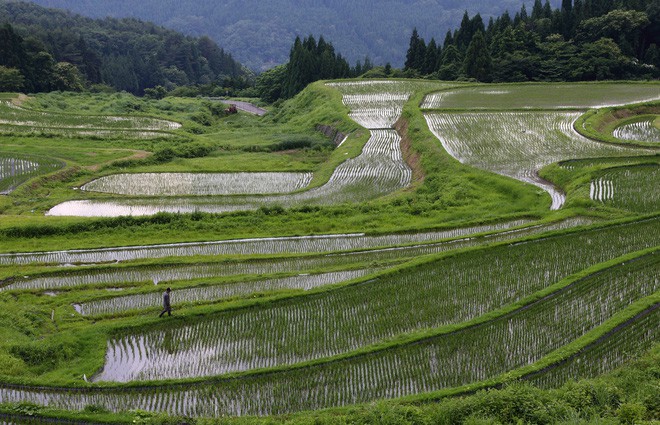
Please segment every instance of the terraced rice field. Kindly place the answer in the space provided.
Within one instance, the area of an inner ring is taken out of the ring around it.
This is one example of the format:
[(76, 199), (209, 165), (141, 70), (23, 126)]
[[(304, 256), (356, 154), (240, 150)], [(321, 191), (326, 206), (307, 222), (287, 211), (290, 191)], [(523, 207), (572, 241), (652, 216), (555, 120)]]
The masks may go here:
[[(412, 171), (403, 158), (400, 145), (402, 140), (396, 131), (389, 129), (399, 117), (409, 94), (395, 93), (385, 91), (365, 95), (361, 94), (347, 94), (345, 102), (354, 109), (350, 116), (358, 123), (371, 130), (371, 137), (365, 145), (360, 155), (344, 162), (337, 167), (326, 184), (314, 189), (296, 194), (275, 196), (263, 196), (258, 198), (206, 199), (192, 200), (188, 198), (158, 199), (132, 199), (67, 201), (54, 207), (47, 214), (55, 216), (89, 216), (151, 215), (158, 212), (191, 213), (197, 211), (214, 213), (244, 210), (253, 210), (265, 205), (275, 205), (294, 206), (304, 204), (334, 204), (364, 202), (409, 186), (412, 179)], [(390, 84), (382, 84), (386, 88), (390, 88)], [(400, 87), (397, 83), (393, 87)]]
[[(124, 381), (196, 377), (289, 364), (337, 355), (402, 334), (470, 320), (485, 313), (518, 301), (591, 265), (651, 246), (657, 238), (643, 233), (659, 230), (660, 221), (654, 220), (639, 226), (620, 226), (613, 229), (579, 233), (570, 237), (552, 238), (454, 257), (409, 270), (303, 300), (270, 305), (264, 309), (233, 312), (189, 326), (152, 330), (137, 334), (130, 334), (109, 342), (105, 368), (99, 379)], [(590, 250), (581, 249), (587, 243), (597, 246)], [(176, 347), (168, 346), (167, 339), (177, 341)]]
[(343, 95), (343, 103), (351, 109), (349, 116), (356, 122), (362, 126), (369, 129), (385, 129), (392, 128), (402, 112), (403, 106), (410, 96), (410, 93), (375, 93), (377, 94), (351, 95)]
[(544, 388), (558, 387), (576, 376), (591, 378), (606, 373), (623, 365), (633, 356), (637, 356), (649, 349), (660, 339), (660, 304), (655, 305), (631, 320), (624, 323), (603, 337), (560, 364), (554, 366), (540, 374), (534, 375), (528, 378), (534, 384)]
[(618, 127), (614, 130), (613, 135), (616, 138), (625, 140), (636, 141), (655, 142), (660, 143), (660, 129), (655, 126), (654, 123), (658, 118), (650, 118), (637, 122), (623, 125)]
[(365, 263), (398, 263), (418, 256), (439, 253), (457, 249), (477, 246), (484, 243), (510, 240), (554, 230), (569, 228), (589, 223), (588, 219), (569, 220), (501, 232), (481, 238), (471, 237), (429, 244), (393, 247), (354, 252), (339, 252), (320, 256), (273, 259), (263, 259), (240, 262), (235, 261), (229, 262), (157, 265), (128, 267), (109, 267), (59, 272), (17, 277), (6, 282), (0, 287), (0, 292), (11, 290), (39, 290), (44, 291), (65, 288), (129, 285), (141, 282), (172, 282), (212, 278), (222, 276), (253, 275), (276, 273), (289, 273), (312, 272), (320, 269), (357, 267)]
[(205, 198), (196, 199), (186, 198), (160, 199), (133, 199), (68, 201), (53, 207), (47, 214), (54, 216), (89, 216), (151, 215), (159, 212), (190, 213), (197, 211), (215, 213), (244, 210), (253, 210), (265, 205), (276, 205), (293, 206), (307, 204), (333, 204), (361, 202), (376, 198), (408, 186), (412, 178), (412, 170), (403, 160), (400, 145), (401, 139), (394, 130), (372, 130), (372, 136), (365, 145), (361, 155), (346, 161), (337, 167), (327, 183), (320, 187), (296, 194), (289, 195), (236, 198), (227, 199)]
[[(202, 255), (249, 255), (295, 253), (319, 253), (337, 251), (346, 251), (418, 243), (422, 243), (463, 237), (478, 234), (510, 229), (532, 224), (531, 220), (522, 219), (484, 225), (425, 232), (379, 235), (353, 234), (344, 234), (292, 237), (259, 238), (216, 241), (109, 248), (28, 253), (0, 254), (0, 265), (39, 263), (62, 264), (82, 264), (115, 262), (149, 258), (157, 258)], [(572, 227), (584, 224), (591, 224), (591, 219), (577, 218), (563, 221), (555, 224), (534, 226), (546, 230)]]
[(135, 174), (117, 174), (101, 177), (82, 186), (82, 190), (134, 196), (181, 196), (259, 194), (284, 193), (292, 192), (306, 187), (312, 179), (312, 173), (137, 173)]
[[(660, 324), (660, 233), (657, 150), (598, 143), (576, 134), (572, 124), (584, 108), (660, 99), (660, 84), (516, 85), (465, 86), (391, 80), (334, 82), (327, 84), (341, 92), (353, 119), (372, 134), (360, 155), (338, 166), (326, 184), (303, 192), (300, 174), (285, 183), (268, 177), (276, 187), (291, 184), (295, 193), (278, 194), (245, 177), (200, 175), (206, 186), (233, 186), (227, 193), (194, 193), (181, 174), (131, 177), (114, 176), (92, 182), (84, 190), (101, 190), (93, 185), (110, 184), (109, 193), (137, 196), (63, 204), (50, 211), (54, 216), (84, 205), (74, 213), (86, 215), (152, 214), (158, 211), (233, 211), (269, 205), (293, 206), (364, 202), (406, 188), (412, 183), (412, 172), (401, 154), (401, 137), (391, 128), (409, 102), (434, 89), (424, 100), (426, 122), (447, 152), (462, 163), (537, 185), (552, 194), (554, 210), (563, 205), (565, 194), (537, 175), (542, 167), (564, 160), (585, 159), (551, 170), (562, 177), (576, 176), (567, 190), (580, 201), (562, 211), (508, 215), (490, 223), (454, 228), (438, 222), (438, 230), (371, 235), (363, 233), (293, 236), (0, 254), (0, 297), (14, 302), (28, 300), (53, 312), (42, 319), (50, 332), (94, 329), (80, 338), (98, 338), (91, 354), (49, 374), (60, 379), (53, 384), (32, 376), (36, 386), (0, 383), (0, 402), (30, 402), (68, 410), (101, 409), (117, 412), (139, 409), (195, 417), (287, 414), (404, 397), (413, 402), (454, 392), (471, 392), (523, 378), (546, 388), (607, 372), (658, 343)], [(162, 289), (171, 285), (174, 316), (159, 319)], [(141, 193), (132, 179), (145, 180), (145, 191), (163, 179), (176, 183), (157, 192)], [(82, 363), (100, 365), (96, 371)]]
[(10, 101), (0, 101), (0, 132), (20, 134), (40, 134), (44, 133), (68, 136), (77, 136), (101, 138), (146, 138), (169, 137), (168, 131), (175, 130), (181, 127), (180, 123), (148, 117), (94, 116), (88, 116), (65, 114), (59, 114), (42, 111), (31, 110), (16, 105)]
[[(341, 360), (271, 373), (247, 375), (237, 379), (220, 379), (191, 385), (146, 387), (130, 391), (118, 389), (92, 389), (74, 392), (56, 390), (0, 388), (0, 401), (28, 400), (68, 409), (78, 409), (90, 404), (104, 406), (114, 411), (140, 408), (194, 416), (241, 415), (264, 415), (344, 405), (415, 394), (473, 383), (495, 377), (513, 368), (531, 364), (571, 341), (597, 329), (604, 322), (636, 300), (658, 291), (657, 272), (658, 254), (647, 254), (635, 260), (612, 265), (599, 273), (566, 283), (563, 287), (531, 304), (490, 320), (424, 339)], [(639, 329), (648, 329), (652, 340), (660, 315), (646, 314), (647, 321), (641, 320)], [(620, 345), (626, 345), (626, 339), (614, 338), (610, 355), (614, 355)], [(501, 351), (494, 351), (492, 347), (508, 347)]]
[(19, 154), (8, 154), (0, 153), (0, 195), (5, 195), (9, 193), (22, 183), (34, 177), (41, 175), (50, 173), (64, 167), (64, 162), (53, 159), (42, 157), (35, 157)]
[(563, 160), (596, 157), (647, 155), (652, 152), (644, 150), (611, 145), (595, 142), (583, 137), (573, 130), (572, 125), (580, 113), (550, 111), (540, 112), (444, 113), (429, 113), (425, 115), (430, 129), (438, 138), (448, 153), (463, 163), (517, 179), (537, 186), (548, 192), (552, 198), (551, 210), (561, 208), (565, 200), (565, 195), (551, 184), (538, 176), (539, 170), (545, 166)]
[[(243, 296), (255, 293), (266, 292), (288, 289), (310, 290), (319, 287), (359, 278), (376, 270), (363, 269), (365, 270), (351, 270), (338, 272), (315, 274), (303, 274), (286, 278), (241, 282), (234, 284), (228, 284), (178, 289), (174, 295), (174, 302), (178, 304), (215, 302), (232, 297)], [(134, 310), (153, 309), (160, 304), (163, 294), (159, 291), (153, 293), (114, 297), (80, 304), (76, 305), (76, 310), (81, 314), (87, 316), (114, 314)]]
[(509, 110), (520, 109), (577, 109), (582, 110), (635, 103), (649, 102), (660, 99), (660, 87), (656, 84), (594, 83), (569, 84), (565, 83), (555, 84), (549, 84), (490, 85), (486, 85), (448, 90), (427, 96), (422, 104), (422, 109), (494, 109), (498, 110), (505, 109)]
[(660, 166), (654, 165), (647, 165), (634, 167), (616, 168), (606, 171), (599, 177), (590, 183), (590, 199), (602, 202), (606, 205), (638, 212), (652, 212), (660, 209), (660, 191), (657, 190), (660, 179)]

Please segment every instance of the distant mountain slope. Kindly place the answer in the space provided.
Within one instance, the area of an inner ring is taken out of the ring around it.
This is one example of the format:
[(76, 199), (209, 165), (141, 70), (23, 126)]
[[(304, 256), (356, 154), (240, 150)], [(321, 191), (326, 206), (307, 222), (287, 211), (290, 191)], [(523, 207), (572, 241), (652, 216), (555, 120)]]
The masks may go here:
[[(92, 17), (136, 17), (155, 22), (191, 35), (208, 35), (223, 46), (244, 64), (256, 70), (263, 70), (287, 61), (291, 44), (296, 36), (322, 35), (329, 41), (352, 63), (368, 55), (375, 64), (390, 62), (396, 66), (402, 66), (408, 41), (413, 28), (417, 27), (421, 36), (427, 39), (434, 37), (441, 42), (448, 30), (457, 28), (466, 9), (471, 16), (479, 12), (487, 23), (489, 16), (498, 16), (506, 10), (513, 12), (519, 11), (524, 1), (531, 10), (532, 0), (476, 0), (468, 2), (457, 0), (140, 0), (32, 0), (42, 5), (67, 9)], [(553, 6), (558, 6), (560, 0), (550, 0)]]
[[(6, 36), (0, 36), (0, 48), (5, 47), (14, 53), (14, 57), (0, 57), (0, 65), (20, 69), (26, 77), (44, 71), (38, 63), (30, 64), (29, 57), (39, 59), (38, 51), (43, 51), (56, 62), (67, 62), (75, 65), (89, 83), (105, 83), (117, 89), (140, 94), (146, 88), (162, 85), (168, 87), (190, 84), (203, 84), (227, 78), (247, 77), (250, 72), (208, 37), (196, 38), (184, 35), (177, 31), (134, 19), (93, 19), (65, 11), (50, 9), (28, 2), (0, 0), (0, 23)], [(38, 84), (26, 84), (26, 89), (38, 91), (52, 89), (51, 85), (44, 83), (40, 89)]]

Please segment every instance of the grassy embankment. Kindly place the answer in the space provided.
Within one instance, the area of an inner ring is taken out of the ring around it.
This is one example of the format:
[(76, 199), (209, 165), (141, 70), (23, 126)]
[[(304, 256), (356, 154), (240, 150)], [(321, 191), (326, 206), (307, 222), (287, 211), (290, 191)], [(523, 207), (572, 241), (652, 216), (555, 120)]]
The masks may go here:
[[(270, 211), (219, 215), (199, 214), (181, 217), (165, 214), (153, 218), (87, 219), (68, 219), (14, 216), (3, 221), (2, 251), (41, 250), (67, 247), (100, 246), (201, 239), (213, 239), (240, 236), (284, 234), (299, 233), (362, 230), (377, 232), (447, 226), (452, 224), (496, 220), (523, 215), (546, 218), (588, 213), (610, 218), (628, 215), (625, 209), (603, 207), (584, 198), (584, 176), (575, 203), (560, 213), (548, 214), (544, 194), (521, 183), (463, 166), (447, 155), (430, 132), (418, 108), (424, 93), (418, 92), (408, 103), (398, 127), (404, 138), (408, 160), (416, 171), (414, 188), (365, 205)], [(95, 298), (94, 290), (65, 290), (53, 299), (37, 291), (4, 295), (2, 319), (6, 352), (0, 354), (2, 369), (19, 382), (38, 384), (43, 382), (81, 385), (81, 371), (92, 373), (100, 367), (105, 348), (105, 339), (120, 329), (150, 328), (156, 323), (149, 313), (117, 318), (107, 317), (97, 322), (72, 315), (71, 302)], [(410, 400), (416, 405), (388, 403), (271, 419), (275, 421), (325, 421), (380, 420), (388, 415), (427, 418), (455, 417), (466, 418), (468, 406), (474, 416), (509, 421), (515, 419), (539, 422), (538, 401), (556, 400), (557, 410), (543, 412), (545, 420), (569, 420), (576, 415), (584, 419), (632, 415), (653, 408), (643, 390), (623, 394), (616, 392), (614, 401), (600, 404), (591, 401), (592, 411), (572, 405), (569, 396), (514, 385), (509, 389), (431, 405), (418, 405), (426, 396)], [(343, 130), (362, 133), (347, 153), (338, 149), (325, 159), (326, 168), (317, 167), (318, 184), (329, 177), (332, 169), (347, 156), (356, 155), (366, 140), (366, 134), (347, 121), (336, 92), (317, 84), (287, 105), (264, 128), (264, 136), (276, 126), (310, 130), (318, 122), (334, 124)], [(235, 299), (220, 305), (186, 306), (177, 315), (177, 321), (182, 323), (237, 308), (253, 308), (308, 294), (292, 291), (255, 299)], [(530, 368), (531, 372), (564, 358), (658, 299), (646, 299), (622, 313), (595, 332)], [(35, 204), (30, 197), (60, 189), (65, 200), (68, 183), (81, 181), (83, 176), (76, 176), (62, 183), (46, 183), (33, 191), (18, 192), (8, 199), (25, 204), (12, 206), (18, 210)], [(485, 406), (503, 397), (509, 399), (520, 393), (535, 407), (507, 415), (501, 401), (498, 411)], [(479, 320), (490, 320), (561, 288), (553, 287), (521, 302), (484, 316)], [(239, 134), (259, 120), (240, 115), (219, 121), (218, 128), (234, 119)], [(228, 133), (219, 128), (217, 133), (187, 135), (193, 143), (212, 143)], [(375, 347), (364, 347), (364, 352), (388, 348), (430, 336), (422, 333)], [(131, 170), (167, 170), (178, 158), (160, 165), (131, 162)], [(12, 267), (3, 270), (3, 275), (23, 275), (47, 269), (38, 266)], [(486, 386), (500, 384), (520, 375), (521, 371), (482, 384)], [(424, 259), (386, 273), (404, 273), (428, 260)], [(252, 157), (250, 152), (241, 151), (231, 162), (238, 168), (239, 162)], [(613, 264), (606, 263), (587, 269), (583, 275), (595, 273)], [(107, 166), (84, 177), (115, 171), (116, 166)], [(185, 158), (179, 165), (183, 171), (198, 160)], [(257, 152), (268, 158), (263, 164), (266, 169), (271, 166), (272, 153)], [(569, 186), (575, 177), (557, 173)], [(601, 171), (603, 163), (591, 164), (590, 172)], [(440, 391), (430, 398), (448, 395), (455, 391)], [(120, 421), (136, 417), (127, 415), (111, 418)], [(261, 421), (254, 419), (236, 419), (236, 423)], [(83, 166), (83, 159), (75, 158), (69, 160)], [(212, 162), (205, 156), (198, 161), (202, 164)], [(321, 290), (316, 293), (338, 289), (334, 287)], [(17, 412), (31, 407), (15, 407)], [(147, 290), (145, 284), (135, 292)], [(102, 415), (95, 420), (111, 419)], [(474, 386), (461, 391), (475, 391)], [(460, 326), (474, 325), (467, 321)], [(431, 259), (445, 258), (444, 254)], [(610, 160), (620, 164), (623, 160)]]
[[(526, 185), (474, 169), (464, 168), (444, 152), (427, 129), (416, 107), (423, 94), (416, 93), (406, 109), (412, 147), (423, 161), (416, 169), (418, 175), (425, 177), (410, 190), (363, 205), (346, 205), (257, 212), (212, 215), (200, 214), (192, 221), (189, 216), (160, 219), (79, 219), (40, 216), (44, 210), (65, 199), (102, 198), (110, 195), (85, 193), (71, 190), (99, 175), (122, 171), (168, 171), (192, 168), (196, 170), (223, 171), (222, 160), (212, 168), (203, 168), (202, 164), (214, 163), (214, 155), (226, 156), (232, 170), (243, 168), (247, 170), (280, 171), (274, 164), (282, 162), (282, 155), (287, 156), (308, 155), (309, 150), (287, 153), (244, 152), (260, 138), (267, 139), (275, 134), (311, 134), (318, 123), (333, 125), (341, 131), (352, 134), (347, 143), (324, 158), (323, 164), (308, 167), (316, 172), (312, 187), (326, 181), (338, 163), (358, 154), (369, 135), (347, 118), (346, 111), (336, 91), (316, 83), (286, 105), (271, 118), (258, 118), (242, 115), (219, 119), (217, 125), (208, 129), (211, 134), (188, 135), (195, 144), (217, 143), (208, 158), (176, 159), (157, 165), (131, 161), (130, 168), (102, 167), (97, 171), (81, 170), (82, 166), (97, 163), (90, 160), (78, 163), (69, 157), (71, 165), (59, 178), (43, 179), (19, 189), (4, 201), (5, 214), (0, 229), (5, 235), (24, 234), (27, 238), (4, 238), (0, 245), (2, 251), (40, 250), (241, 237), (362, 231), (383, 232), (441, 227), (458, 224), (499, 220), (505, 217), (524, 215), (539, 217), (546, 215), (544, 195)], [(153, 152), (163, 146), (170, 147), (171, 141), (124, 141), (119, 143), (122, 148), (131, 147)], [(240, 143), (244, 136), (240, 151), (227, 150), (222, 147), (230, 139)], [(162, 116), (186, 122), (184, 113)], [(259, 158), (264, 156), (270, 158), (259, 166)], [(65, 146), (67, 141), (56, 142)]]

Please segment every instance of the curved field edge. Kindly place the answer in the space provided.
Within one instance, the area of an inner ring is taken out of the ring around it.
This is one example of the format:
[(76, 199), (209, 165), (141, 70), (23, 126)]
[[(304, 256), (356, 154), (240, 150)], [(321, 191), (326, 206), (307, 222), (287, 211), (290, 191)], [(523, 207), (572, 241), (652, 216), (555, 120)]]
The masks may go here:
[(327, 183), (335, 170), (340, 164), (361, 154), (362, 149), (371, 136), (368, 131), (349, 118), (349, 109), (342, 103), (342, 96), (339, 91), (327, 86), (323, 80), (309, 85), (302, 92), (286, 103), (275, 113), (272, 119), (276, 123), (286, 122), (290, 125), (313, 129), (320, 123), (328, 125), (336, 130), (348, 135), (348, 139), (341, 146), (334, 150), (329, 159), (322, 164), (314, 173), (312, 180), (305, 190), (310, 190), (321, 186)]
[[(171, 125), (174, 124), (176, 129), (181, 128), (182, 123), (175, 121), (170, 118), (165, 118), (161, 116), (154, 115), (134, 114), (88, 114), (78, 113), (56, 112), (44, 109), (34, 108), (25, 104), (30, 102), (31, 98), (21, 95), (17, 95), (6, 100), (26, 113), (41, 114), (57, 117), (76, 119), (95, 118), (114, 118), (137, 119), (148, 119), (166, 122)], [(92, 127), (88, 130), (103, 129), (133, 131), (144, 131), (140, 129), (131, 129), (100, 127), (98, 128)], [(169, 130), (161, 130), (155, 129), (150, 131), (166, 134), (176, 134)], [(72, 127), (59, 127), (44, 127), (47, 128), (57, 128), (68, 129)]]
[[(261, 252), (255, 247), (252, 252), (230, 253), (187, 254), (183, 253), (168, 255), (135, 255), (127, 260), (110, 257), (85, 260), (79, 256), (111, 253), (132, 252), (143, 250), (148, 251), (171, 250), (220, 246), (225, 244), (231, 246), (243, 243), (254, 246), (260, 242), (266, 245), (270, 242), (291, 242), (311, 240), (335, 240), (343, 238), (371, 238), (388, 237), (408, 239), (404, 241), (388, 243), (387, 241), (372, 243), (357, 244), (356, 248), (336, 249), (318, 249), (313, 252), (320, 254), (334, 252), (357, 252), (389, 247), (402, 247), (448, 241), (468, 237), (477, 237), (495, 234), (505, 231), (513, 231), (540, 226), (560, 223), (573, 218), (554, 217), (550, 219), (538, 220), (523, 218), (519, 220), (488, 222), (456, 227), (440, 227), (423, 232), (370, 233), (324, 234), (301, 236), (276, 236), (265, 238), (231, 239), (193, 242), (184, 242), (172, 244), (135, 245), (111, 247), (49, 251), (15, 252), (0, 253), (0, 264), (4, 265), (29, 264), (52, 265), (118, 262), (145, 260), (159, 258), (184, 257), (227, 256), (274, 255), (286, 253), (282, 250), (275, 252)], [(53, 257), (63, 255), (68, 258), (58, 261), (49, 261), (44, 257)], [(434, 238), (424, 236), (434, 233), (447, 233)], [(33, 261), (25, 260), (11, 261), (23, 257), (34, 257)], [(286, 252), (293, 254), (300, 253), (293, 249)], [(70, 257), (78, 255), (78, 259)], [(585, 223), (591, 218), (585, 218)], [(576, 220), (582, 218), (577, 215)], [(305, 253), (310, 254), (306, 248)]]
[(210, 310), (209, 309), (209, 311), (210, 311)]
[[(581, 273), (575, 274), (547, 290), (537, 292), (526, 298), (502, 308), (495, 309), (490, 312), (472, 320), (450, 325), (446, 325), (422, 331), (413, 331), (390, 338), (386, 338), (380, 342), (363, 346), (357, 349), (341, 355), (324, 357), (315, 361), (303, 361), (296, 363), (297, 367), (287, 369), (285, 366), (259, 369), (264, 373), (271, 371), (283, 371), (329, 364), (341, 361), (351, 360), (368, 355), (373, 355), (399, 348), (405, 348), (409, 346), (427, 341), (431, 342), (442, 336), (446, 336), (461, 331), (491, 323), (495, 320), (521, 313), (529, 306), (560, 294), (566, 289), (580, 283), (584, 280), (594, 277), (604, 271), (613, 271), (624, 264), (640, 259), (657, 258), (655, 251), (646, 250), (637, 253), (637, 255), (621, 257), (619, 261), (605, 263), (599, 267), (593, 268)], [(237, 372), (236, 374), (231, 373), (221, 374), (215, 376), (247, 376)], [(258, 369), (254, 369), (252, 375), (257, 375), (261, 373)]]
[[(531, 187), (499, 176), (462, 166), (450, 157), (428, 131), (425, 123), (418, 119), (410, 120), (406, 118), (407, 136), (410, 141), (410, 154), (416, 158), (420, 165), (414, 168), (425, 170), (423, 180), (410, 190), (388, 197), (374, 205), (379, 209), (386, 201), (401, 211), (404, 207), (411, 210), (413, 215), (424, 217), (424, 212), (431, 209), (453, 221), (459, 216), (469, 213), (468, 222), (475, 220), (477, 210), (481, 212), (479, 220), (496, 220), (506, 216), (527, 215), (543, 216), (545, 200)], [(428, 88), (410, 99), (403, 111), (409, 116), (420, 116), (417, 106), (425, 94), (436, 89)], [(340, 103), (340, 94), (332, 88), (312, 85), (307, 90), (319, 90), (335, 97), (334, 104)], [(302, 114), (293, 117), (294, 109), (282, 114), (283, 119), (298, 120), (304, 122), (307, 118)], [(348, 122), (348, 117), (343, 113), (332, 110), (333, 114), (344, 123)], [(328, 167), (328, 177), (335, 167)], [(356, 123), (347, 123), (355, 128)], [(364, 131), (365, 140), (368, 134)], [(66, 241), (57, 241), (63, 243), (70, 243)], [(424, 224), (417, 226), (423, 228)]]
[(657, 116), (660, 112), (660, 102), (648, 102), (623, 106), (611, 107), (589, 110), (577, 119), (574, 125), (575, 130), (582, 135), (588, 138), (606, 143), (629, 146), (635, 146), (649, 148), (660, 151), (660, 147), (658, 143), (635, 140), (625, 140), (614, 137), (613, 132), (619, 126), (639, 120), (638, 116)]
[[(599, 82), (553, 83), (542, 82), (500, 83), (469, 83), (463, 86), (446, 88), (429, 92), (430, 95), (437, 94), (439, 96), (431, 96), (418, 104), (426, 112), (443, 111), (447, 112), (468, 110), (474, 112), (523, 111), (531, 112), (548, 110), (563, 111), (584, 111), (590, 109), (619, 108), (636, 103), (651, 103), (660, 101), (660, 91), (653, 95), (648, 95), (648, 91), (630, 92), (625, 86), (641, 89), (648, 87), (660, 90), (659, 84), (653, 81), (604, 81)], [(454, 95), (459, 98), (444, 102), (443, 98), (445, 94)], [(610, 101), (603, 101), (604, 96)], [(574, 103), (569, 105), (561, 102)]]
[[(586, 207), (593, 210), (597, 208), (607, 215), (619, 215), (630, 214), (631, 210), (620, 206), (616, 207), (591, 199), (590, 190), (592, 182), (608, 172), (621, 169), (637, 169), (645, 167), (657, 167), (660, 163), (660, 150), (656, 155), (614, 158), (598, 158), (562, 161), (545, 167), (541, 170), (540, 175), (547, 180), (552, 181), (566, 193), (567, 199), (566, 207)], [(649, 190), (656, 189), (650, 184)], [(635, 213), (643, 214), (642, 210)]]
[[(449, 396), (461, 395), (474, 392), (478, 390), (496, 387), (522, 378), (535, 372), (551, 366), (577, 353), (582, 349), (592, 343), (607, 336), (615, 328), (633, 320), (637, 317), (643, 316), (646, 311), (657, 310), (660, 305), (660, 293), (639, 300), (583, 336), (545, 356), (531, 365), (521, 367), (486, 380), (456, 387), (392, 399), (395, 401), (419, 403), (432, 401)], [(9, 385), (3, 385), (5, 391), (18, 391), (25, 390), (37, 393), (41, 391), (55, 393), (63, 391), (73, 394), (87, 393), (91, 395), (109, 395), (125, 393), (139, 395), (140, 391), (148, 391), (149, 387), (142, 386), (126, 387), (122, 390), (98, 387), (94, 389), (72, 388), (53, 389), (52, 387), (25, 387)], [(186, 386), (173, 384), (160, 387), (160, 391), (166, 391), (180, 389), (192, 389), (194, 385), (190, 383)], [(208, 385), (219, 384), (228, 379), (241, 379), (239, 377), (208, 381)], [(274, 371), (270, 373), (278, 373)]]
[(7, 195), (22, 185), (35, 178), (50, 175), (66, 167), (67, 165), (66, 161), (53, 157), (49, 157), (38, 155), (15, 153), (0, 151), (0, 166), (5, 158), (6, 161), (18, 161), (28, 163), (36, 164), (36, 168), (17, 174), (7, 174), (0, 171), (0, 195)]
[[(145, 267), (159, 267), (182, 266), (200, 264), (239, 264), (243, 262), (265, 262), (273, 260), (302, 259), (317, 259), (341, 256), (363, 255), (364, 258), (349, 262), (352, 268), (362, 266), (378, 260), (370, 258), (370, 254), (378, 253), (384, 250), (415, 248), (462, 241), (466, 238), (475, 240), (475, 244), (452, 249), (434, 254), (429, 254), (417, 259), (412, 259), (413, 263), (433, 261), (442, 258), (448, 258), (469, 251), (483, 250), (508, 245), (515, 242), (524, 242), (551, 237), (555, 237), (611, 227), (656, 219), (656, 213), (641, 218), (623, 219), (606, 222), (581, 223), (557, 229), (547, 228), (543, 226), (561, 225), (565, 219), (541, 221), (506, 229), (480, 232), (440, 239), (436, 241), (406, 243), (376, 247), (324, 252), (317, 252), (312, 254), (298, 253), (257, 254), (247, 255), (236, 254), (232, 255), (197, 255), (178, 257), (154, 258), (144, 258), (111, 265), (97, 264), (86, 266), (82, 269), (72, 269), (67, 265), (51, 267), (42, 264), (22, 267), (19, 274), (10, 266), (4, 273), (0, 273), (0, 288), (5, 287), (7, 291), (40, 292), (44, 289), (33, 289), (9, 288), (19, 276), (23, 279), (33, 279), (47, 277), (60, 277), (128, 270), (138, 270)], [(305, 270), (311, 272), (338, 269), (342, 266), (336, 266)], [(505, 236), (510, 234), (514, 237), (494, 241), (489, 239), (500, 235)], [(515, 233), (527, 230), (540, 230), (519, 236)], [(405, 256), (399, 262), (411, 262), (410, 256)], [(86, 287), (106, 287), (106, 283)]]
[[(518, 301), (465, 322), (438, 327), (432, 329), (407, 333), (339, 355), (297, 363), (292, 365), (246, 371), (220, 375), (219, 379), (232, 379), (243, 376), (252, 376), (298, 369), (336, 362), (415, 343), (487, 323), (521, 309), (528, 305), (546, 297), (584, 278), (638, 257), (651, 254), (658, 248), (654, 247), (630, 254), (598, 264), (574, 274), (546, 288)], [(254, 300), (242, 300), (219, 308), (212, 306), (205, 306), (191, 309), (178, 315), (176, 319), (178, 324), (184, 324), (212, 314), (240, 309), (248, 309), (281, 301), (323, 293), (351, 285), (356, 285), (380, 276), (385, 276), (404, 272), (412, 268), (444, 258), (449, 258), (470, 251), (477, 251), (509, 245), (513, 242), (508, 241), (490, 246), (464, 249), (438, 255), (427, 256), (380, 272), (346, 282), (308, 291), (304, 294), (285, 294)], [(153, 318), (137, 318), (123, 324), (96, 323), (94, 333), (102, 333), (109, 335), (124, 331), (134, 331), (146, 327), (153, 326)], [(198, 382), (213, 382), (215, 378), (192, 378), (171, 380), (134, 382), (118, 385), (114, 383), (99, 383), (94, 387), (113, 388), (118, 389), (125, 388), (157, 386), (166, 384), (183, 385)], [(39, 379), (30, 381), (13, 380), (7, 381), (19, 385), (40, 385)], [(99, 345), (96, 349), (98, 358), (102, 357), (101, 352), (105, 353), (105, 348)], [(76, 381), (72, 388), (85, 388), (81, 381)], [(548, 236), (541, 236), (517, 241), (516, 245), (526, 240), (541, 239)], [(565, 232), (555, 232), (560, 235)]]
[[(424, 177), (413, 187), (418, 203), (436, 205), (440, 208), (455, 207), (466, 205), (466, 199), (478, 199), (479, 207), (488, 215), (488, 211), (501, 211), (503, 203), (509, 208), (508, 215), (516, 211), (542, 215), (547, 214), (552, 200), (544, 193), (539, 193), (537, 188), (519, 181), (470, 166), (462, 164), (448, 153), (429, 128), (420, 105), (428, 94), (438, 91), (430, 89), (414, 93), (404, 107), (401, 118), (394, 126), (409, 143), (408, 159), (420, 164), (416, 168), (421, 169)], [(439, 193), (443, 194), (441, 198), (437, 197)]]
[[(267, 417), (229, 417), (196, 419), (142, 411), (110, 413), (95, 406), (88, 406), (81, 410), (65, 410), (28, 403), (0, 403), (0, 419), (13, 424), (53, 423), (72, 424), (181, 423), (256, 425), (264, 424), (359, 423), (373, 423), (384, 418), (393, 423), (437, 423), (441, 420), (453, 419), (457, 423), (482, 417), (490, 423), (517, 423), (524, 417), (531, 423), (572, 423), (577, 421), (587, 423), (613, 422), (625, 412), (620, 407), (622, 403), (629, 406), (653, 408), (653, 398), (657, 385), (656, 366), (660, 360), (660, 343), (640, 353), (640, 357), (596, 378), (585, 378), (550, 389), (539, 389), (517, 380), (478, 390), (418, 401), (391, 400)], [(494, 411), (493, 406), (510, 406), (512, 409)], [(607, 399), (592, 398), (595, 394), (606, 395)]]

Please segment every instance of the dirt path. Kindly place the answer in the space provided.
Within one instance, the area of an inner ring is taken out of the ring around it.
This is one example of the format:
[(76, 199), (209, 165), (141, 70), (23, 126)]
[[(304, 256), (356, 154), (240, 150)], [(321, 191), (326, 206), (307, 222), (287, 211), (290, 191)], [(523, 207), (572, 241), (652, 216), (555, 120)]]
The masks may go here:
[(264, 109), (258, 107), (248, 102), (230, 100), (214, 99), (210, 100), (218, 100), (223, 103), (227, 105), (235, 105), (237, 109), (246, 112), (259, 116), (265, 115), (268, 111)]

